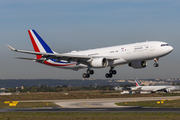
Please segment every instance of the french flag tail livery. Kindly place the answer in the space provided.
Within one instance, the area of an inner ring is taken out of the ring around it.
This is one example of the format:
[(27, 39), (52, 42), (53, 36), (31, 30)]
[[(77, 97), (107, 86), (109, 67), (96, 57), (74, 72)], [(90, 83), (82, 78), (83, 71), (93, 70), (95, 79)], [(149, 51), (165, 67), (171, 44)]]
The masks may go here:
[(141, 85), (137, 78), (135, 77), (134, 77), (136, 85), (137, 86), (141, 86)]
[[(54, 53), (54, 52), (45, 42), (38, 34), (35, 30), (28, 30), (29, 35), (33, 46), (35, 52), (41, 52), (50, 53)], [(36, 55), (37, 58), (35, 59), (39, 59), (43, 56), (41, 55)]]

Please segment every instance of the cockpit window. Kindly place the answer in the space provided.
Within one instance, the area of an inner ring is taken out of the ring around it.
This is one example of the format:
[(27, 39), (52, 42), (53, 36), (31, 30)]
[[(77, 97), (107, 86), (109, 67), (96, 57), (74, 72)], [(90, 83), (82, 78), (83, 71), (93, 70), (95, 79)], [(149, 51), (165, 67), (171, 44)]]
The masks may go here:
[(161, 46), (170, 46), (167, 44), (161, 44)]

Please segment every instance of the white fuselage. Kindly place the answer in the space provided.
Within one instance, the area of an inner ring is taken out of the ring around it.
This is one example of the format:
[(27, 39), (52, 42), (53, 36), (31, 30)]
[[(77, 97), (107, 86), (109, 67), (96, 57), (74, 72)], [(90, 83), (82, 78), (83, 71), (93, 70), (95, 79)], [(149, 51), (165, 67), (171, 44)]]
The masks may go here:
[(158, 64), (157, 62), (159, 58), (164, 56), (172, 52), (173, 48), (173, 47), (169, 46), (167, 43), (158, 41), (151, 41), (129, 44), (115, 46), (100, 48), (87, 50), (79, 51), (74, 51), (67, 53), (58, 53), (52, 50), (46, 43), (38, 34), (35, 30), (31, 29), (33, 30), (28, 30), (29, 35), (34, 49), (34, 51), (19, 50), (14, 48), (9, 45), (6, 46), (11, 50), (11, 51), (23, 53), (36, 55), (36, 58), (31, 58), (17, 57), (17, 59), (33, 60), (33, 61), (41, 63), (47, 65), (60, 68), (76, 70), (87, 68), (86, 73), (83, 73), (83, 78), (89, 78), (91, 74), (92, 76), (94, 73), (93, 68), (103, 68), (110, 67), (109, 73), (106, 73), (105, 76), (107, 78), (113, 78), (111, 77), (117, 73), (117, 71), (113, 68), (119, 65), (127, 64), (131, 67), (135, 69), (144, 68), (147, 66), (147, 60), (152, 60), (153, 58), (155, 62), (153, 66), (158, 68)]
[[(167, 43), (158, 41), (148, 41), (146, 42), (142, 42), (138, 43), (121, 45), (109, 47), (100, 48), (87, 50), (79, 51), (73, 51), (68, 53), (64, 53), (62, 54), (69, 55), (85, 55), (93, 57), (100, 56), (104, 57), (105, 59), (106, 57), (119, 58), (111, 61), (109, 59), (107, 67), (114, 67), (119, 65), (131, 63), (131, 62), (144, 61), (151, 60), (155, 58), (159, 58), (164, 56), (170, 53), (173, 49), (174, 48), (170, 46), (169, 47)], [(49, 64), (50, 63), (54, 65), (52, 66), (58, 67), (77, 70), (83, 68), (87, 68), (87, 65), (82, 64), (78, 64), (75, 62), (68, 63), (67, 61), (62, 61), (61, 63), (55, 62), (51, 60), (47, 60)], [(63, 64), (67, 64), (65, 65), (63, 67)], [(91, 68), (93, 68), (92, 66)]]
[(170, 90), (175, 90), (175, 87), (173, 86), (137, 86), (133, 88), (132, 89), (132, 90), (136, 90), (145, 91), (152, 91), (153, 92), (163, 90), (172, 91)]

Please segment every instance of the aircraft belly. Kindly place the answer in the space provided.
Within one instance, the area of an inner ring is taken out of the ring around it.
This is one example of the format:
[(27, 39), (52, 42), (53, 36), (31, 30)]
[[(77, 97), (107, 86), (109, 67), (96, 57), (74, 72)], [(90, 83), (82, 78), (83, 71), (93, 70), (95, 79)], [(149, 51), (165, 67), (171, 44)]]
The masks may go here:
[(121, 58), (117, 60), (112, 60), (108, 61), (108, 66), (113, 66), (116, 65), (114, 66), (119, 65), (127, 64), (127, 61)]
[(127, 54), (122, 56), (122, 58), (126, 60), (126, 62), (130, 63), (129, 62), (139, 61), (148, 60), (149, 58), (148, 57), (148, 53), (146, 52), (132, 52), (131, 54)]
[(80, 69), (87, 68), (87, 65), (82, 64), (78, 64), (75, 62), (70, 63), (62, 62), (63, 63), (59, 62), (56, 62), (49, 60), (46, 61), (42, 64), (48, 65), (54, 67), (65, 69), (69, 69), (76, 70)]
[(150, 89), (143, 87), (142, 86), (141, 90), (146, 91), (148, 91)]

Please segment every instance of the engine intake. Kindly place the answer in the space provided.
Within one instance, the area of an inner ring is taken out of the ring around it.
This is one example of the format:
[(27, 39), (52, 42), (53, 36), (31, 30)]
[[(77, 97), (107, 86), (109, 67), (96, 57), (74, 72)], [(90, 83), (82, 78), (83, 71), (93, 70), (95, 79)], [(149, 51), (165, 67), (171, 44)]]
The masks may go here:
[(95, 58), (91, 61), (90, 65), (93, 67), (97, 68), (101, 68), (106, 67), (108, 62), (106, 58)]
[(135, 68), (133, 69), (145, 68), (147, 66), (147, 62), (145, 61), (137, 61), (139, 62), (135, 62), (129, 63), (129, 66)]

